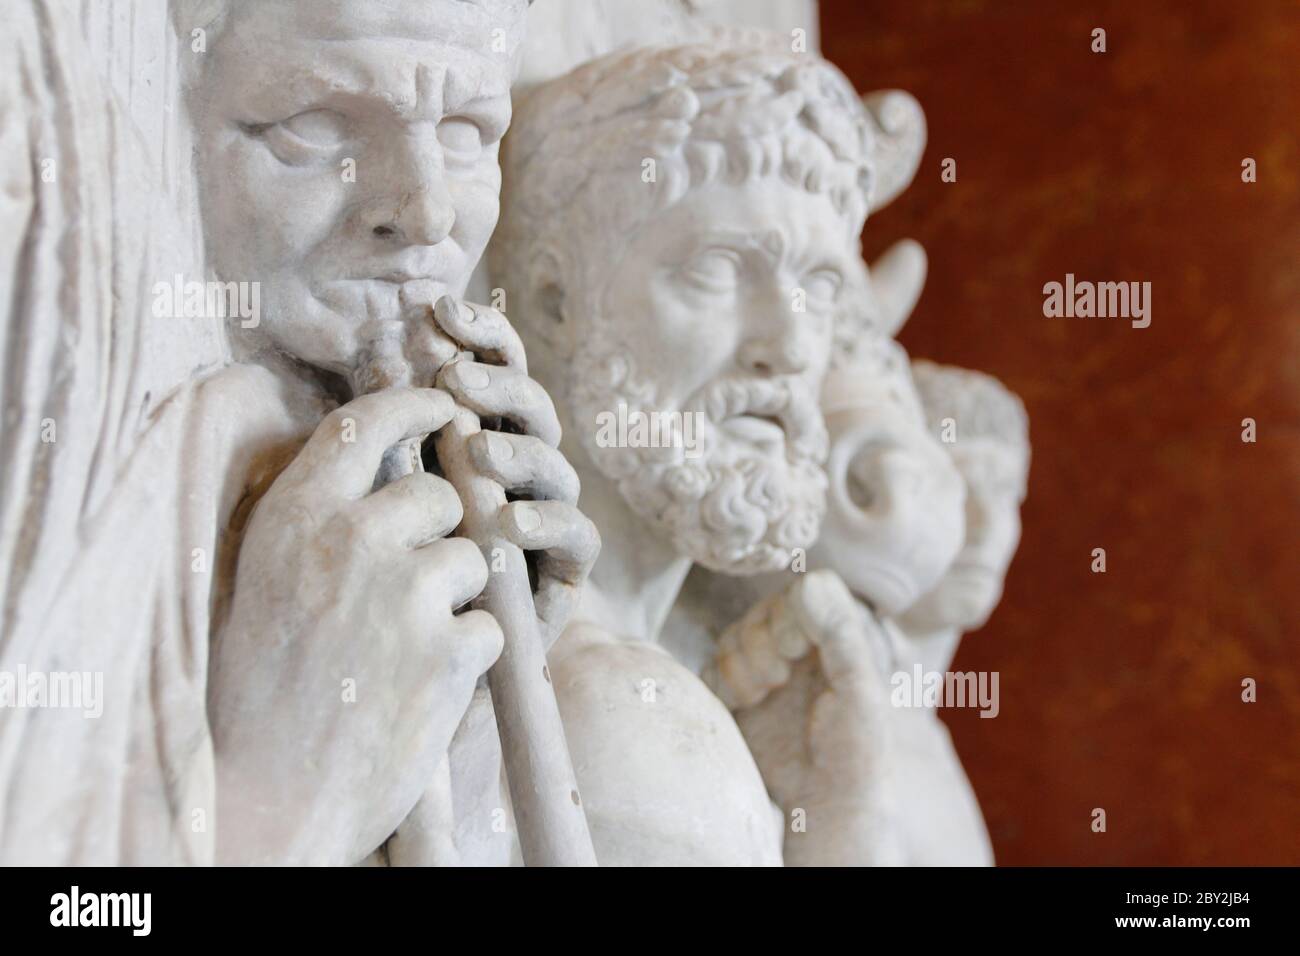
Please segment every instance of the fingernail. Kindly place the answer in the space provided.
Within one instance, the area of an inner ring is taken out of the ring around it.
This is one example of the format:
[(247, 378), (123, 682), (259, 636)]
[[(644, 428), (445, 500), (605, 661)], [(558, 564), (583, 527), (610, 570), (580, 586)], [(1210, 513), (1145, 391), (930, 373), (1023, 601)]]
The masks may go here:
[(483, 389), (488, 387), (491, 381), (490, 374), (483, 367), (466, 362), (457, 362), (449, 368), (456, 380), (463, 388), (473, 390)]
[(497, 461), (508, 461), (514, 457), (514, 446), (510, 441), (500, 434), (493, 432), (485, 432), (489, 455)]
[(477, 312), (471, 306), (466, 303), (460, 303), (458, 313), (463, 323), (467, 324), (471, 324), (475, 322), (477, 317)]
[(542, 526), (543, 520), (539, 509), (531, 504), (517, 502), (512, 510), (513, 520), (516, 529), (523, 533), (529, 533), (537, 530)]

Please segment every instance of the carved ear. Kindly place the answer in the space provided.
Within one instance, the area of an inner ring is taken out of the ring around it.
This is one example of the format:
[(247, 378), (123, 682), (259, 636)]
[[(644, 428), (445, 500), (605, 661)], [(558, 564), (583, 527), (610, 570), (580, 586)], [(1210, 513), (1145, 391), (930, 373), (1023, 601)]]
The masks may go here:
[(563, 277), (564, 271), (555, 250), (544, 248), (537, 252), (529, 266), (529, 281), (532, 301), (537, 313), (533, 323), (536, 333), (555, 345), (561, 329), (565, 324), (564, 312), (565, 300)]
[(872, 120), (875, 143), (873, 152), (876, 180), (871, 201), (871, 212), (874, 213), (888, 204), (910, 184), (919, 166), (926, 143), (926, 124), (923, 110), (915, 98), (902, 90), (888, 90), (865, 94), (863, 102)]
[(870, 267), (871, 280), (880, 309), (881, 332), (888, 338), (894, 338), (908, 320), (923, 289), (928, 266), (926, 254), (922, 246), (914, 240), (903, 239), (890, 246)]
[(538, 290), (537, 297), (541, 315), (549, 324), (558, 325), (564, 323), (563, 310), (564, 295), (560, 283), (553, 281), (548, 281)]

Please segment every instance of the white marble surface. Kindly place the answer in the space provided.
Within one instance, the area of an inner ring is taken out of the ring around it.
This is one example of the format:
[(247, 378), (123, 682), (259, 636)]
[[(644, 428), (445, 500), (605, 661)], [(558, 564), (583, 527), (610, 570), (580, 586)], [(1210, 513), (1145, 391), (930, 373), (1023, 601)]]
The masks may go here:
[[(18, 7), (0, 44), (2, 128), (0, 209), (22, 228), (0, 238), (2, 462), (0, 671), (99, 675), (101, 715), (51, 707), (17, 708), (0, 726), (0, 861), (7, 863), (288, 863), (434, 865), (582, 861), (583, 813), (599, 864), (988, 863), (992, 857), (974, 796), (936, 713), (891, 705), (890, 673), (914, 662), (944, 670), (960, 636), (991, 614), (1017, 540), (1029, 446), (1019, 402), (988, 376), (910, 363), (894, 339), (925, 283), (924, 251), (902, 240), (868, 270), (858, 244), (865, 217), (907, 188), (925, 145), (924, 114), (906, 93), (859, 93), (819, 54), (811, 0), (559, 0), (420, 3), (36, 0)], [(256, 290), (250, 315), (191, 314), (169, 294), (173, 282)], [(664, 415), (660, 443), (599, 424), (630, 415)], [(441, 476), (421, 470), (418, 443), (435, 431)], [(511, 677), (502, 631), (537, 662)], [(517, 771), (523, 752), (545, 755), (537, 786)], [(534, 555), (532, 601), (519, 550)]]

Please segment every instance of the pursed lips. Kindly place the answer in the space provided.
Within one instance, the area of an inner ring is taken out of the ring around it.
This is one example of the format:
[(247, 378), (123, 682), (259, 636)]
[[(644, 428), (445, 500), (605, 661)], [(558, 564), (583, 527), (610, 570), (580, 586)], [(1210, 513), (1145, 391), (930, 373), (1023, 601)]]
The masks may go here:
[(447, 283), (433, 276), (398, 270), (372, 276), (334, 280), (323, 284), (318, 296), (329, 308), (342, 314), (367, 319), (397, 319), (414, 309), (428, 309), (447, 289)]
[(432, 274), (424, 273), (416, 273), (404, 270), (396, 270), (374, 276), (368, 280), (364, 279), (359, 281), (375, 281), (401, 285), (412, 282), (433, 280)]

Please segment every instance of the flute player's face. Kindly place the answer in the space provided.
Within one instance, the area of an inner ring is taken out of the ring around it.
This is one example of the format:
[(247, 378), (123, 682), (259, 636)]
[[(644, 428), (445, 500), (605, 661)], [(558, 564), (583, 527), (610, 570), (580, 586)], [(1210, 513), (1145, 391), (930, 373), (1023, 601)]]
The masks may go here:
[(493, 51), (495, 23), (477, 5), (440, 0), (400, 5), (340, 2), (302, 4), (288, 0), (231, 5), (230, 21), (215, 42), (205, 80), (207, 100), (200, 119), (204, 207), (211, 259), (222, 280), (261, 282), (262, 332), (273, 346), (314, 366), (345, 373), (354, 367), (372, 321), (391, 320), (448, 292), (461, 295), (498, 219), (500, 177), (497, 146), (510, 120), (510, 53)]

